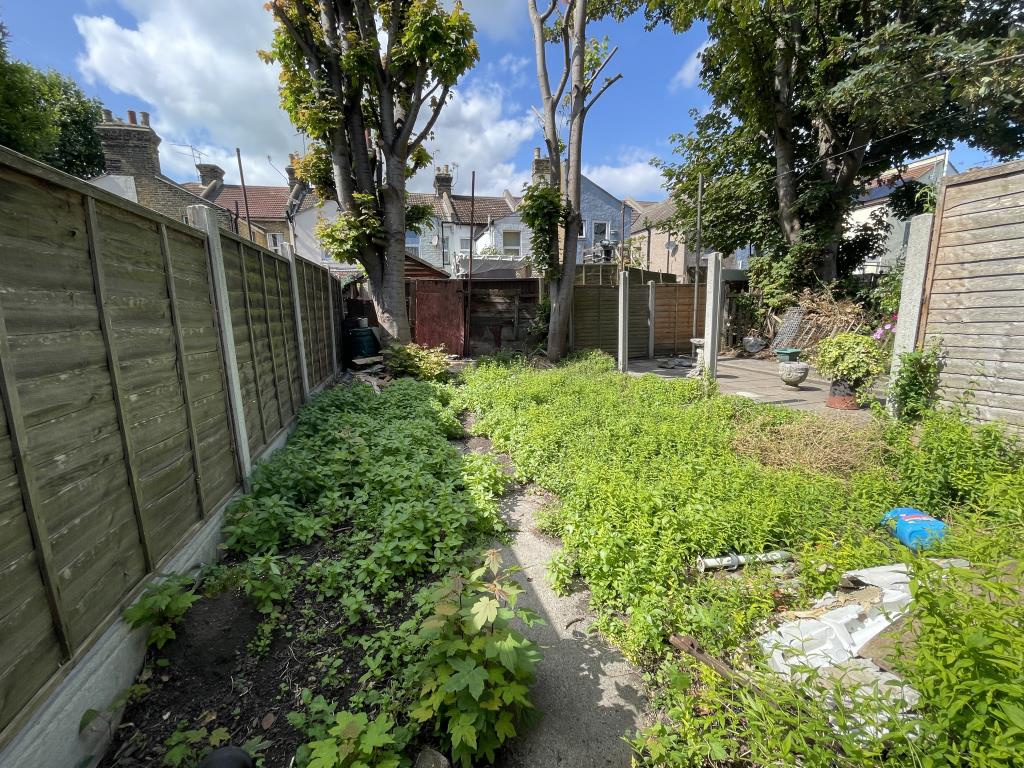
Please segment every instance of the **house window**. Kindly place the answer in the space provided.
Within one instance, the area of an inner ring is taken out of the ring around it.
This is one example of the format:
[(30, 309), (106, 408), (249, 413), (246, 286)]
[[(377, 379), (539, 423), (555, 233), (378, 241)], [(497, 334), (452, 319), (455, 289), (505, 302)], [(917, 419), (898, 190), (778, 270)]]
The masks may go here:
[(504, 230), (502, 233), (502, 238), (503, 252), (505, 255), (518, 257), (521, 252), (521, 232), (518, 230)]
[(460, 252), (469, 253), (471, 246), (471, 242), (470, 238), (460, 238), (459, 243)]
[(284, 235), (279, 233), (267, 233), (267, 244), (269, 249), (275, 253), (281, 254), (281, 247), (284, 242), (286, 242)]
[(600, 244), (602, 240), (610, 239), (609, 238), (610, 223), (606, 221), (595, 221), (593, 224), (593, 241), (595, 245)]
[(419, 239), (420, 237), (418, 233), (411, 231), (407, 231), (405, 234), (405, 245), (407, 253), (414, 257), (419, 257)]
[(577, 239), (586, 239), (586, 221), (581, 219), (581, 225), (579, 234)]
[(445, 235), (442, 239), (442, 266), (450, 266), (451, 261), (450, 256), (450, 245), (449, 236)]

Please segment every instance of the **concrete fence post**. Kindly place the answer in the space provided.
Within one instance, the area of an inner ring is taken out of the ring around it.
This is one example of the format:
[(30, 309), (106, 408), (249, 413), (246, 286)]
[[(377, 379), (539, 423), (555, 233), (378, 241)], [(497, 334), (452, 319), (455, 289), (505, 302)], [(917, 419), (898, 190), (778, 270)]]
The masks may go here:
[(629, 292), (629, 275), (628, 270), (622, 270), (620, 274), (618, 304), (618, 370), (625, 373), (628, 368), (629, 336), (629, 327), (628, 320), (629, 310), (628, 306)]
[(648, 358), (653, 359), (655, 356), (655, 333), (656, 311), (656, 284), (653, 280), (648, 282)]
[(301, 308), (299, 297), (296, 257), (292, 245), (288, 243), (282, 243), (281, 250), (282, 255), (288, 260), (290, 272), (290, 282), (293, 306), (293, 312), (298, 348), (298, 356), (303, 402), (308, 402), (310, 398), (310, 382), (308, 373)]
[(216, 217), (208, 206), (196, 205), (187, 207), (186, 215), (189, 224), (205, 232), (207, 250), (219, 324), (233, 430), (243, 489), (248, 492), (252, 467), (239, 373), (220, 233)]
[(890, 376), (890, 380), (894, 379), (899, 369), (901, 355), (914, 350), (919, 330), (920, 313), (923, 299), (924, 285), (927, 271), (933, 218), (933, 214), (922, 214), (912, 218), (909, 223), (909, 231), (905, 255), (898, 316), (895, 331)]
[(712, 253), (707, 256), (707, 269), (704, 350), (704, 371), (709, 378), (713, 379), (717, 377), (717, 360), (721, 322), (722, 282), (722, 270), (721, 253)]

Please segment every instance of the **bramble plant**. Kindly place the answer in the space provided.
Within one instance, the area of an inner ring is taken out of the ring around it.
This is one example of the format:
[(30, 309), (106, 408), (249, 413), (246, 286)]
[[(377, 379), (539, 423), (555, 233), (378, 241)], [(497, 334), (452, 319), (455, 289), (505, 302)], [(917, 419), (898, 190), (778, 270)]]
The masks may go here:
[(532, 706), (527, 695), (539, 654), (534, 644), (509, 626), (516, 619), (528, 626), (541, 621), (533, 612), (515, 607), (521, 588), (509, 578), (510, 570), (502, 571), (500, 551), (491, 550), (486, 553), (484, 564), (465, 577), (453, 573), (432, 592), (433, 613), (423, 621), (418, 635), (426, 644), (420, 700), (410, 714), (418, 722), (433, 722), (434, 734), (450, 747), (454, 761), (469, 768), (482, 758), (493, 764), (496, 750), (515, 735), (524, 715)]
[(814, 365), (817, 370), (828, 379), (846, 381), (854, 390), (862, 390), (871, 384), (885, 369), (885, 352), (872, 338), (854, 333), (841, 333), (823, 340), (819, 343)]
[(148, 587), (138, 601), (124, 611), (123, 618), (133, 629), (148, 626), (150, 630), (147, 639), (148, 644), (153, 645), (158, 649), (162, 649), (166, 643), (176, 637), (173, 626), (181, 620), (190, 608), (200, 597), (195, 592), (195, 580), (180, 574), (171, 574), (161, 581)]

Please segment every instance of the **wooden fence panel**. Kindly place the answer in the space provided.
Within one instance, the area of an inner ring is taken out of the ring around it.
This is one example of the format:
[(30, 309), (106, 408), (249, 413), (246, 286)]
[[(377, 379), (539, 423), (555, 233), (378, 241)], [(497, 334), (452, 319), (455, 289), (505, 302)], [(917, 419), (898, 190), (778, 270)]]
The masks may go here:
[[(693, 351), (689, 340), (694, 337), (703, 337), (704, 331), (706, 292), (691, 284), (661, 284), (655, 286), (655, 355), (689, 354)], [(697, 293), (697, 306), (696, 327), (694, 323), (694, 293)]]
[(618, 332), (617, 323), (618, 301), (618, 288), (605, 285), (577, 285), (574, 289), (573, 312), (573, 345), (575, 349), (599, 349), (613, 356), (617, 354), (617, 344)]
[[(7, 742), (45, 689), (76, 664), (146, 578), (171, 557), (210, 513), (239, 489), (241, 479), (218, 308), (205, 234), (0, 148), (0, 428), (0, 742)], [(289, 262), (230, 233), (221, 233), (227, 295), (250, 449), (254, 456), (296, 419), (303, 392)], [(334, 280), (324, 268), (299, 260), (299, 295), (313, 387), (327, 381), (333, 369), (331, 300)]]
[(649, 350), (649, 287), (645, 284), (632, 282), (634, 276), (630, 276), (628, 307), (628, 357), (633, 358), (647, 358)]
[(967, 408), (980, 421), (1003, 421), (1012, 428), (1024, 431), (1024, 388), (1019, 384), (1024, 377), (1024, 322), (1020, 322), (1024, 303), (1024, 172), (1024, 162), (1016, 162), (948, 177), (942, 184), (930, 252), (919, 326), (918, 344), (940, 343), (946, 359), (939, 378), (941, 398), (950, 405), (972, 392)]

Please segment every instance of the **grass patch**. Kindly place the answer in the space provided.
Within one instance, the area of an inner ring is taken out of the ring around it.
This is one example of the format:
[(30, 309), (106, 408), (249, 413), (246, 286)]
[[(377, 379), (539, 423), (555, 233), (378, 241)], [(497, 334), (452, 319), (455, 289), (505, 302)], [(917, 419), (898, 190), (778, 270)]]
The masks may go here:
[[(702, 383), (617, 375), (609, 358), (590, 354), (551, 371), (539, 371), (521, 365), (484, 364), (466, 374), (461, 399), (481, 416), (475, 427), (513, 457), (519, 473), (559, 495), (562, 502), (544, 524), (562, 535), (564, 548), (548, 570), (556, 586), (566, 587), (579, 576), (589, 585), (601, 627), (630, 657), (651, 669), (663, 718), (634, 742), (641, 762), (652, 765), (1010, 765), (1007, 755), (1024, 748), (1024, 722), (1013, 698), (1024, 694), (1024, 616), (1004, 590), (1024, 588), (1019, 573), (1001, 586), (1004, 602), (994, 611), (959, 601), (923, 558), (914, 560), (878, 523), (891, 506), (916, 506), (948, 521), (949, 533), (934, 555), (966, 557), (975, 567), (955, 576), (971, 594), (993, 594), (989, 572), (1006, 573), (1005, 562), (1024, 556), (1024, 453), (996, 427), (971, 427), (954, 414), (927, 413), (919, 430), (884, 421), (865, 429), (706, 393)], [(924, 695), (916, 715), (889, 718), (887, 729), (867, 729), (861, 715), (882, 705), (848, 697), (849, 689), (823, 696), (820, 687), (787, 683), (765, 672), (752, 639), (774, 621), (780, 609), (802, 607), (836, 584), (843, 570), (902, 561), (912, 565), (918, 597), (914, 619), (930, 635), (920, 643), (944, 650), (929, 662), (908, 661), (902, 672)], [(779, 706), (717, 680), (714, 675), (673, 658), (664, 641), (672, 632), (693, 635), (708, 649), (748, 672)], [(797, 575), (782, 582), (766, 567), (748, 567), (735, 577), (696, 573), (696, 557), (786, 548), (797, 555)], [(940, 710), (973, 713), (974, 719), (937, 715)], [(968, 619), (959, 626), (949, 620), (959, 610)]]

